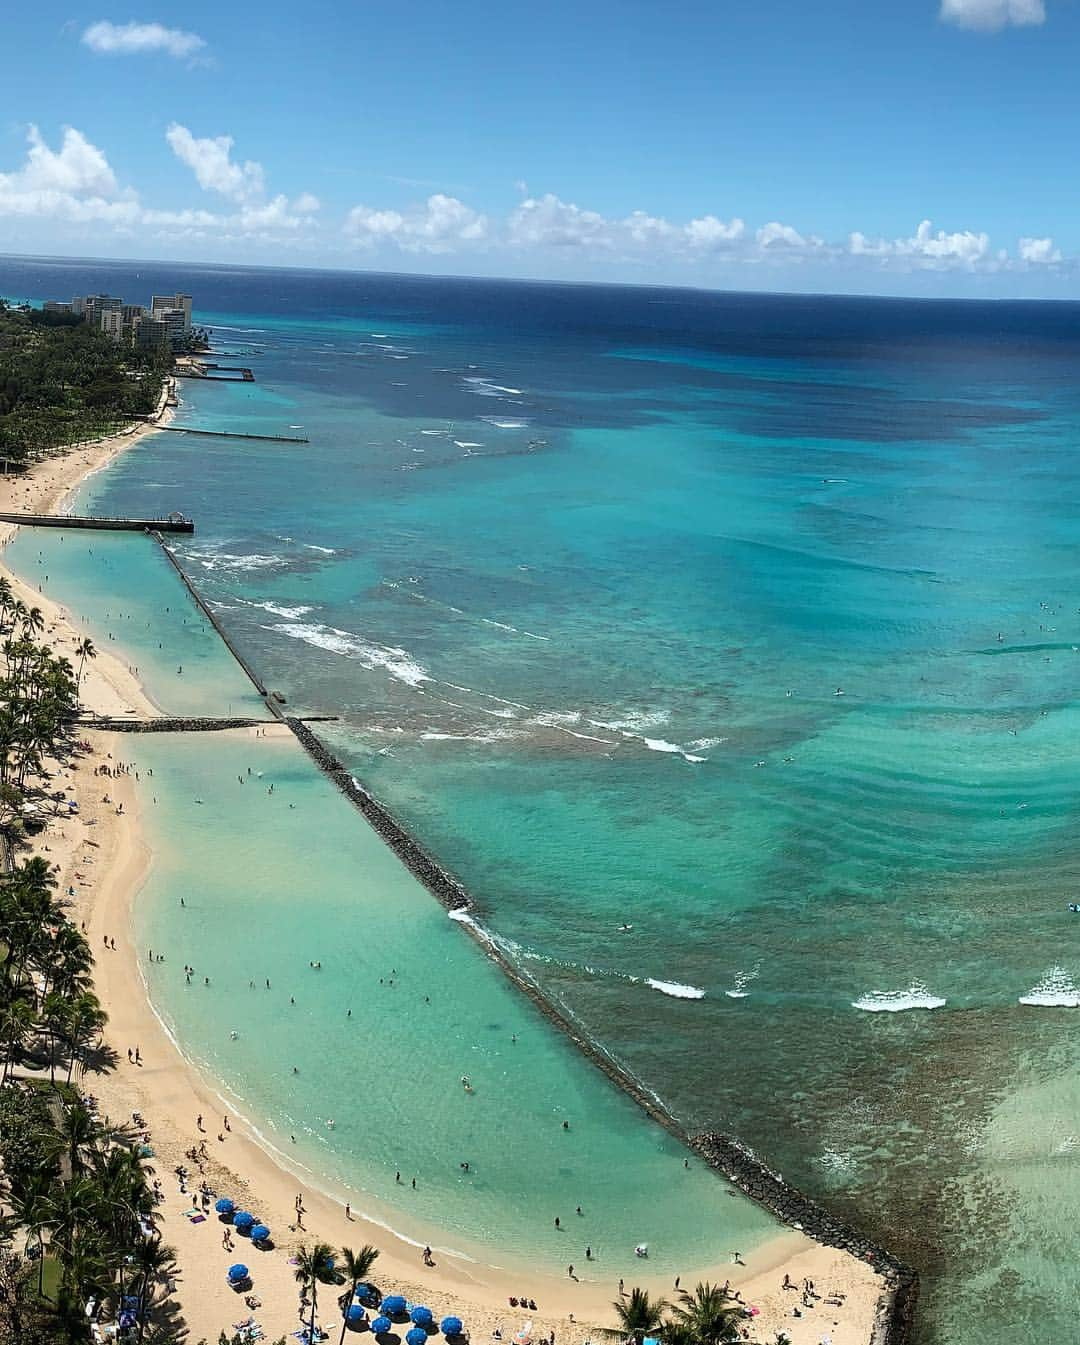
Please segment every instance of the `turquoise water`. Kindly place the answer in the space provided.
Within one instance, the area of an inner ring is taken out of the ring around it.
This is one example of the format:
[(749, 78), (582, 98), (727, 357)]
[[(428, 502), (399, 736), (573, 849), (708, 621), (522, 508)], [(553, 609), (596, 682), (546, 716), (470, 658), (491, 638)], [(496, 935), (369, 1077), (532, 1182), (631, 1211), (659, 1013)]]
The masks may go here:
[(157, 544), (141, 534), (117, 532), (82, 533), (40, 528), (20, 530), (4, 550), (7, 561), (30, 582), (64, 604), (99, 650), (115, 655), (135, 668), (154, 702), (167, 714), (179, 716), (210, 714), (264, 717), (264, 702), (184, 587)]
[[(290, 1160), (302, 1162), (321, 1182), (412, 1237), (498, 1264), (562, 1271), (572, 1261), (581, 1278), (608, 1281), (635, 1273), (634, 1244), (647, 1240), (654, 1273), (711, 1265), (731, 1247), (755, 1246), (777, 1228), (748, 1201), (731, 1199), (725, 1184), (665, 1133), (580, 1057), (455, 924), (292, 741), (140, 738), (134, 751), (155, 852), (153, 872), (136, 908), (138, 946), (167, 951), (167, 961), (145, 967), (152, 996), (174, 1033)], [(197, 971), (189, 986), (181, 969), (189, 964)]]
[(734, 1130), (797, 1182), (910, 1259), (925, 1273), (920, 1340), (963, 1344), (1074, 1333), (1077, 1063), (1072, 1017), (1080, 998), (1075, 942), (1077, 725), (1080, 310), (1074, 306), (830, 300), (205, 271), (184, 279), (229, 326), (221, 341), (249, 353), (259, 384), (188, 389), (191, 424), (307, 434), (305, 447), (160, 436), (90, 483), (88, 498), (107, 510), (184, 508), (200, 529), (177, 553), (263, 675), (298, 708), (343, 716), (326, 734), (355, 770), (465, 882), (502, 946), (688, 1124)]

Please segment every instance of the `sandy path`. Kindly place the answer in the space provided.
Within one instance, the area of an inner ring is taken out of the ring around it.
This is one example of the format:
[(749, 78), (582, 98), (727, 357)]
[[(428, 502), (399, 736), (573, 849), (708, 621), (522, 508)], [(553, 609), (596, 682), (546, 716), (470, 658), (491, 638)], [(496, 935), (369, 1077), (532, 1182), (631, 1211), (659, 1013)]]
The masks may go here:
[[(551, 1335), (572, 1345), (594, 1338), (614, 1321), (611, 1304), (619, 1286), (584, 1276), (578, 1283), (537, 1272), (511, 1274), (482, 1265), (440, 1256), (437, 1267), (423, 1268), (417, 1248), (356, 1215), (348, 1218), (340, 1202), (308, 1188), (263, 1148), (241, 1118), (231, 1113), (227, 1131), (223, 1101), (178, 1052), (149, 1006), (130, 934), (131, 908), (152, 862), (139, 822), (140, 806), (152, 806), (130, 776), (95, 777), (93, 767), (125, 761), (125, 735), (93, 732), (93, 753), (55, 779), (80, 801), (79, 817), (58, 819), (36, 846), (59, 866), (98, 961), (95, 984), (110, 1017), (107, 1039), (120, 1060), (115, 1072), (84, 1080), (107, 1114), (122, 1121), (139, 1111), (152, 1134), (155, 1172), (163, 1184), (162, 1226), (165, 1239), (177, 1249), (180, 1268), (178, 1301), (192, 1341), (209, 1340), (249, 1315), (242, 1298), (226, 1287), (225, 1270), (238, 1258), (250, 1266), (261, 1305), (256, 1315), (270, 1341), (297, 1328), (296, 1289), (288, 1259), (298, 1241), (317, 1236), (337, 1246), (374, 1243), (381, 1252), (374, 1278), (385, 1292), (392, 1288), (431, 1306), (437, 1315), (459, 1314), (478, 1342), (500, 1327), (507, 1345), (525, 1322), (532, 1321), (534, 1338)], [(834, 1345), (867, 1345), (882, 1281), (866, 1265), (793, 1232), (783, 1232), (744, 1267), (718, 1266), (713, 1278), (728, 1278), (761, 1313), (752, 1324), (752, 1339), (771, 1342), (782, 1328), (796, 1345), (816, 1345), (828, 1333)], [(239, 1237), (231, 1254), (222, 1247), (223, 1228), (214, 1215), (197, 1224), (183, 1216), (195, 1201), (181, 1193), (173, 1170), (202, 1139), (208, 1148), (202, 1172), (211, 1187), (261, 1216), (275, 1232), (277, 1250), (261, 1254)], [(69, 454), (19, 478), (0, 478), (0, 510), (46, 511), (79, 481), (149, 431), (142, 430)], [(155, 713), (155, 708), (123, 661), (104, 650), (84, 676), (83, 701), (89, 709), (112, 715)], [(78, 622), (44, 594), (30, 590), (9, 575), (23, 593), (46, 612), (51, 643), (70, 650), (79, 636)], [(809, 1275), (823, 1296), (836, 1289), (847, 1296), (841, 1307), (818, 1300), (797, 1319), (791, 1315), (800, 1295), (779, 1288), (785, 1271), (797, 1284)], [(342, 1321), (332, 1292), (325, 1292), (320, 1315), (324, 1327)], [(525, 1293), (538, 1302), (538, 1312), (509, 1308), (507, 1297)], [(295, 1222), (294, 1199), (302, 1191), (304, 1231), (288, 1231)], [(642, 1276), (637, 1281), (668, 1297), (674, 1286)], [(128, 1064), (127, 1051), (138, 1046), (142, 1064)], [(201, 1113), (206, 1131), (195, 1125)]]

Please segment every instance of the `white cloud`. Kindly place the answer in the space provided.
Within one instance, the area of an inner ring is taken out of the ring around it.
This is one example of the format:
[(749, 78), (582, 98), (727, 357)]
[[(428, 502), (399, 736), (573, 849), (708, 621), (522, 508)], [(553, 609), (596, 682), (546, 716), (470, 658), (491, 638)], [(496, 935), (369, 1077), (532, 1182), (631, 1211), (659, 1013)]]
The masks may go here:
[(69, 127), (64, 128), (60, 151), (51, 150), (34, 124), (28, 127), (29, 150), (26, 163), (19, 173), (8, 176), (5, 180), (26, 190), (56, 190), (78, 194), (84, 193), (108, 196), (118, 191), (116, 179), (104, 153), (85, 138), (79, 131)]
[(554, 194), (548, 193), (539, 198), (528, 197), (515, 208), (507, 220), (508, 239), (514, 246), (536, 246), (577, 247), (587, 244), (608, 248), (611, 242), (609, 221), (596, 212), (579, 208), (576, 204), (564, 202)]
[(996, 32), (1008, 26), (1023, 26), (1040, 25), (1045, 22), (1046, 14), (1043, 0), (941, 0), (940, 20), (964, 28), (987, 32)]
[(29, 147), (24, 165), (14, 172), (0, 175), (0, 215), (26, 215), (82, 221), (105, 220), (122, 221), (131, 219), (139, 210), (133, 194), (120, 192), (115, 175), (104, 153), (75, 128), (64, 128), (60, 149), (54, 151), (47, 144), (36, 126), (30, 125), (27, 134)]
[(1041, 238), (1021, 237), (1018, 244), (1018, 253), (1021, 261), (1032, 264), (1050, 265), (1062, 262), (1062, 253), (1054, 246), (1053, 239), (1048, 237)]
[(894, 260), (904, 266), (925, 269), (973, 269), (981, 264), (1000, 261), (991, 254), (989, 235), (984, 232), (962, 231), (951, 233), (939, 230), (935, 233), (929, 220), (923, 220), (912, 237), (892, 240), (872, 239), (857, 231), (849, 235), (848, 252), (855, 257), (872, 257), (885, 261)]
[(429, 197), (423, 206), (405, 214), (395, 210), (378, 210), (360, 204), (349, 211), (344, 230), (359, 246), (372, 246), (381, 242), (391, 242), (404, 251), (438, 253), (452, 252), (457, 245), (480, 242), (487, 236), (488, 224), (485, 216), (475, 211), (456, 198), (439, 193)]
[(770, 248), (781, 249), (804, 249), (810, 242), (791, 226), (772, 221), (759, 228), (756, 234), (756, 242), (761, 249), (766, 250)]
[(711, 214), (691, 220), (685, 228), (686, 239), (692, 246), (704, 249), (714, 249), (728, 247), (742, 238), (745, 232), (745, 225), (743, 219), (735, 218), (726, 223)]
[(161, 52), (177, 58), (192, 57), (206, 46), (204, 39), (194, 33), (166, 27), (159, 23), (139, 23), (134, 21), (119, 25), (103, 20), (91, 24), (82, 34), (81, 42), (93, 51), (103, 54), (144, 54)]
[(166, 139), (178, 158), (193, 171), (200, 186), (239, 202), (249, 201), (262, 195), (265, 189), (264, 173), (261, 164), (250, 160), (239, 163), (233, 161), (231, 155), (234, 142), (231, 136), (195, 138), (187, 127), (172, 122), (166, 133)]
[(552, 192), (543, 196), (524, 200), (512, 211), (506, 223), (506, 239), (512, 246), (592, 249), (599, 252), (631, 256), (643, 253), (681, 253), (689, 249), (701, 252), (728, 248), (743, 237), (746, 227), (740, 218), (725, 222), (712, 215), (703, 216), (682, 227), (638, 209), (623, 218), (609, 218), (599, 213), (562, 200)]

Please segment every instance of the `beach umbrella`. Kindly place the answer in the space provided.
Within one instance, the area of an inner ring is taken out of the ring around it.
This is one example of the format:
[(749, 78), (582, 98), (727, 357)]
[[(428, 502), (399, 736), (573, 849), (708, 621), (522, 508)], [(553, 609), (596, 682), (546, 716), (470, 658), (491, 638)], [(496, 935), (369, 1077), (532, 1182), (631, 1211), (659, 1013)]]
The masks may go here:
[(416, 1305), (411, 1311), (410, 1316), (413, 1323), (417, 1326), (424, 1328), (432, 1326), (434, 1321), (434, 1316), (430, 1308), (420, 1305)]
[(406, 1345), (426, 1345), (427, 1341), (427, 1332), (418, 1326), (413, 1326), (406, 1334)]
[(373, 1320), (371, 1324), (372, 1331), (377, 1335), (385, 1333), (390, 1331), (392, 1324), (391, 1319), (385, 1315), (380, 1315)]
[(461, 1335), (463, 1331), (463, 1324), (461, 1318), (454, 1316), (447, 1316), (442, 1319), (440, 1328), (444, 1336), (451, 1337)]
[(355, 1290), (355, 1297), (359, 1300), (366, 1300), (370, 1298), (374, 1295), (374, 1290), (372, 1285), (361, 1282), (356, 1285)]
[(236, 1263), (229, 1268), (228, 1273), (229, 1280), (235, 1282), (241, 1282), (247, 1279), (249, 1275), (249, 1271), (247, 1266), (241, 1263)]
[(346, 1310), (346, 1319), (350, 1326), (357, 1327), (364, 1321), (366, 1315), (363, 1307), (357, 1304), (353, 1304)]
[(250, 1235), (253, 1242), (263, 1242), (269, 1239), (272, 1231), (264, 1224), (259, 1223), (252, 1227)]
[(233, 1215), (233, 1224), (241, 1234), (248, 1234), (257, 1221), (254, 1215), (246, 1211), (239, 1211)]
[(387, 1315), (391, 1317), (404, 1313), (406, 1310), (406, 1300), (404, 1296), (398, 1295), (388, 1295), (383, 1299), (382, 1306), (383, 1312)]
[(219, 1198), (214, 1206), (218, 1214), (232, 1216), (236, 1209), (235, 1204), (231, 1199), (225, 1198)]

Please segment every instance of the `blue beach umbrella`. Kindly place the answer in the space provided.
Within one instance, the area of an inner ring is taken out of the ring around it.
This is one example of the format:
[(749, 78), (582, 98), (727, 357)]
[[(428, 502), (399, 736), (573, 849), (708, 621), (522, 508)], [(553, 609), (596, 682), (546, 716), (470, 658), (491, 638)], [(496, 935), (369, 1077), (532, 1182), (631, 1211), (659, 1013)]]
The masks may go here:
[(253, 1242), (263, 1242), (270, 1238), (271, 1230), (264, 1224), (259, 1223), (252, 1227), (250, 1235)]
[(233, 1217), (233, 1223), (236, 1228), (241, 1234), (246, 1235), (250, 1232), (251, 1228), (257, 1223), (255, 1216), (246, 1211), (239, 1211)]
[(413, 1323), (417, 1326), (425, 1328), (432, 1326), (434, 1321), (434, 1316), (430, 1308), (420, 1305), (416, 1305), (411, 1311), (410, 1316)]
[(247, 1266), (241, 1263), (236, 1263), (229, 1268), (228, 1273), (229, 1280), (233, 1282), (241, 1282), (247, 1279), (249, 1275), (249, 1271)]
[(447, 1316), (442, 1319), (440, 1328), (444, 1336), (451, 1337), (461, 1335), (463, 1331), (463, 1324), (461, 1318), (454, 1316)]
[(390, 1331), (392, 1324), (391, 1319), (385, 1315), (379, 1315), (371, 1322), (371, 1328), (374, 1334), (379, 1335)]
[(373, 1293), (373, 1288), (370, 1284), (361, 1282), (356, 1285), (355, 1292), (355, 1298), (358, 1300), (366, 1300), (372, 1297)]
[(418, 1326), (413, 1326), (406, 1334), (406, 1345), (427, 1345), (427, 1332)]
[(363, 1307), (355, 1303), (346, 1310), (346, 1319), (350, 1326), (357, 1327), (364, 1321), (366, 1315)]
[(236, 1210), (235, 1204), (231, 1199), (225, 1198), (221, 1198), (216, 1201), (215, 1208), (219, 1214), (231, 1216)]
[(404, 1296), (398, 1295), (388, 1295), (383, 1299), (382, 1306), (383, 1312), (387, 1315), (391, 1317), (405, 1313), (406, 1309), (406, 1300)]

